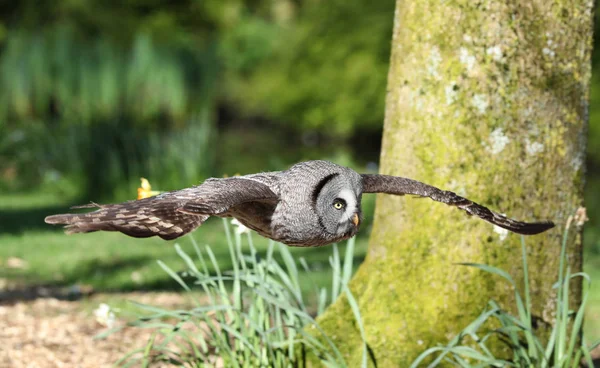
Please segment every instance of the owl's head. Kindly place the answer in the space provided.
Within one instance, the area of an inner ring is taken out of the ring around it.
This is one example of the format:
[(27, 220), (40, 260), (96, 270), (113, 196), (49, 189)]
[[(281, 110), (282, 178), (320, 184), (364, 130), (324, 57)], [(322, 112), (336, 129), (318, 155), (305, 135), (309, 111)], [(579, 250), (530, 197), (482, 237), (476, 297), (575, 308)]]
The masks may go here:
[(313, 189), (312, 202), (320, 224), (327, 232), (340, 240), (354, 236), (358, 230), (361, 219), (361, 195), (362, 191), (360, 177), (350, 170), (348, 172), (334, 173), (328, 175), (321, 179), (317, 186)]
[(281, 179), (277, 188), (280, 194), (280, 201), (272, 217), (273, 236), (285, 244), (301, 246), (320, 246), (343, 240), (354, 236), (358, 230), (361, 218), (361, 209), (362, 179), (360, 175), (351, 169), (326, 161), (313, 160), (296, 164), (281, 174)]

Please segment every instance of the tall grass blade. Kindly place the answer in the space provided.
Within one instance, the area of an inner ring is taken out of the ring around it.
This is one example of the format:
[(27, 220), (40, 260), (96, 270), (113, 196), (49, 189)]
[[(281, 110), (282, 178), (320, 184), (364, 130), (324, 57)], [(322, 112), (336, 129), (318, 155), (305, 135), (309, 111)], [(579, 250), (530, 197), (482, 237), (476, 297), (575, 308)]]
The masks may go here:
[(178, 275), (162, 261), (158, 260), (157, 262), (160, 267), (183, 288), (187, 291), (191, 291), (187, 284), (183, 281), (179, 275)]

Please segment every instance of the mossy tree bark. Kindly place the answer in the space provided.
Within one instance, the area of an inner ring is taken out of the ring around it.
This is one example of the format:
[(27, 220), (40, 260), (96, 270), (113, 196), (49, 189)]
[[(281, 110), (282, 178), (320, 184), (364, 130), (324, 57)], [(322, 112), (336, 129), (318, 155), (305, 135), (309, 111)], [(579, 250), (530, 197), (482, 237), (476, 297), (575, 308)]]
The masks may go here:
[[(587, 121), (593, 0), (545, 0), (473, 1), (397, 0), (381, 160), (381, 173), (409, 177), (455, 192), (515, 218), (527, 221), (553, 219), (558, 227), (544, 234), (526, 238), (531, 281), (532, 303), (535, 316), (548, 324), (552, 324), (554, 309), (552, 284), (556, 281), (561, 237), (566, 218), (582, 205), (585, 134)], [(455, 263), (474, 262), (490, 264), (508, 271), (518, 282), (522, 281), (520, 236), (499, 232), (488, 223), (466, 217), (463, 212), (425, 199), (379, 195), (368, 255), (350, 284), (359, 304), (369, 345), (380, 367), (407, 366), (425, 349), (448, 340), (475, 318), (492, 298), (508, 308), (513, 305), (511, 288), (498, 278)], [(359, 333), (346, 300), (340, 299), (318, 320), (327, 333), (333, 336), (350, 362), (358, 364), (362, 353)], [(572, 272), (582, 270), (581, 230), (575, 230), (567, 247)], [(575, 302), (579, 300), (581, 288), (575, 287), (572, 297)]]

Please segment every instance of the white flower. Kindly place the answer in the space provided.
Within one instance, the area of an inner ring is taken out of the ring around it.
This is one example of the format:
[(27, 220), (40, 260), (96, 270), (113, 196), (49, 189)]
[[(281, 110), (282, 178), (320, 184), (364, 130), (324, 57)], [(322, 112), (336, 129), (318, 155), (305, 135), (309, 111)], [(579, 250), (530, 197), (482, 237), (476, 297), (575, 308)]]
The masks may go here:
[(115, 315), (110, 306), (102, 302), (98, 307), (98, 308), (94, 310), (94, 314), (98, 323), (111, 329), (115, 324)]
[(500, 235), (499, 236), (500, 241), (504, 241), (506, 238), (508, 234), (508, 230), (507, 230), (496, 225), (494, 225), (494, 232), (495, 232)]
[(489, 138), (491, 145), (486, 147), (488, 151), (493, 154), (497, 154), (501, 152), (510, 141), (510, 139), (506, 136), (501, 128), (497, 128), (493, 131), (492, 131)]
[(236, 234), (250, 233), (250, 229), (234, 218), (234, 219), (231, 220), (231, 224), (236, 227), (235, 230)]

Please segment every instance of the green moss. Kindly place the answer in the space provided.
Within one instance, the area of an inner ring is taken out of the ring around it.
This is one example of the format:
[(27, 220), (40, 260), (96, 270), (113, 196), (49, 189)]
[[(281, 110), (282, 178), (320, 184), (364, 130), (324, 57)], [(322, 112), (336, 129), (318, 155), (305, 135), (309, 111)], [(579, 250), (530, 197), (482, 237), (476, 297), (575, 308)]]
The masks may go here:
[[(559, 228), (527, 239), (535, 316), (550, 324), (553, 316), (552, 289), (558, 267), (559, 239), (565, 220), (582, 202), (581, 157), (590, 75), (591, 1), (517, 3), (456, 1), (442, 2), (430, 1), (398, 1), (396, 14), (381, 161), (381, 173), (411, 177), (461, 194), (515, 218), (526, 220), (553, 219)], [(375, 221), (367, 258), (350, 284), (360, 306), (368, 341), (379, 366), (406, 366), (426, 348), (446, 341), (478, 315), (489, 299), (493, 298), (508, 307), (514, 304), (511, 287), (492, 276), (455, 264), (461, 262), (477, 262), (491, 264), (506, 270), (517, 280), (522, 280), (518, 235), (509, 234), (505, 239), (485, 222), (466, 218), (462, 212), (425, 200), (379, 195), (377, 203)], [(360, 338), (351, 313), (345, 301), (340, 299), (319, 320), (324, 329), (340, 339), (342, 350), (353, 366), (361, 359)], [(581, 237), (575, 237), (569, 247), (572, 271), (581, 269)], [(578, 286), (573, 289), (572, 299), (578, 301), (580, 291)], [(581, 14), (577, 18), (564, 16), (565, 11), (570, 14)]]

